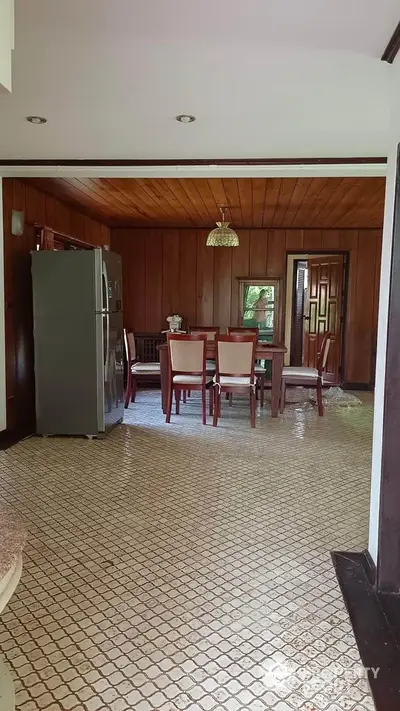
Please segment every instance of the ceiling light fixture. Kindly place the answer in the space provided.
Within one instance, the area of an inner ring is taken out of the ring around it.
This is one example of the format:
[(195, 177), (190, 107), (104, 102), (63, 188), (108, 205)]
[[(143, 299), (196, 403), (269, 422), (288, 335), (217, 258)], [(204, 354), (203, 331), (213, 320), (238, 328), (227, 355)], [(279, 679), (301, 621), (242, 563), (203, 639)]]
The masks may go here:
[(45, 124), (47, 121), (47, 119), (43, 117), (39, 116), (27, 116), (26, 119), (26, 121), (30, 123), (39, 125), (40, 124)]
[(237, 234), (233, 229), (229, 227), (230, 222), (225, 222), (224, 218), (227, 207), (221, 205), (220, 210), (222, 218), (221, 222), (217, 222), (217, 227), (212, 230), (207, 237), (206, 246), (219, 247), (235, 247), (239, 246), (239, 238)]
[(196, 121), (196, 117), (192, 115), (188, 115), (182, 114), (176, 116), (176, 121), (177, 121), (184, 124), (192, 123), (192, 122)]

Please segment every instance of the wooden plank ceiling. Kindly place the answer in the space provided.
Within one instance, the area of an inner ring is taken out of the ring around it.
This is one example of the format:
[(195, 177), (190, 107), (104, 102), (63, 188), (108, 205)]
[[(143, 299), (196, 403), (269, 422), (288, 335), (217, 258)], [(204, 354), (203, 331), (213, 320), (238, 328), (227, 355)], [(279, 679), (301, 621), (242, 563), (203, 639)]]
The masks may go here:
[(229, 205), (226, 217), (235, 228), (369, 228), (380, 229), (383, 223), (385, 179), (380, 177), (356, 178), (340, 178), (290, 178), (222, 179), (216, 178), (186, 179), (92, 179), (88, 178), (72, 179), (30, 179), (26, 181), (101, 220), (111, 226), (154, 227), (187, 227), (210, 228), (219, 216), (218, 205)]

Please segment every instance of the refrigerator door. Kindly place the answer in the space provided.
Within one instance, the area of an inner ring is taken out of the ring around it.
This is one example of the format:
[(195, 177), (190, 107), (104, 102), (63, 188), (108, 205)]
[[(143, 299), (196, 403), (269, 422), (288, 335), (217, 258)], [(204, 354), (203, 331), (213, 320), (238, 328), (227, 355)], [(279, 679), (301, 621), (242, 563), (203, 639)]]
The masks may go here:
[(101, 255), (102, 263), (102, 272), (103, 276), (102, 283), (102, 308), (111, 312), (122, 312), (122, 264), (120, 255), (104, 250), (99, 250)]
[(122, 422), (124, 413), (124, 387), (123, 378), (124, 374), (123, 357), (123, 320), (121, 312), (114, 313), (110, 312), (105, 312), (102, 316), (103, 332), (104, 381), (103, 387), (104, 391), (104, 425), (106, 430), (116, 424)]

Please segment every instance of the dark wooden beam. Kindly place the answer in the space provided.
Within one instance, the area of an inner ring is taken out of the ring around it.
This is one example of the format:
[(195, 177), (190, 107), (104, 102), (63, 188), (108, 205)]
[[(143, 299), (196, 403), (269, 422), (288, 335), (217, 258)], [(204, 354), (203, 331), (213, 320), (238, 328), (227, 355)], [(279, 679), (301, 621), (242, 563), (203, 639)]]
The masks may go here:
[(69, 167), (141, 167), (210, 166), (237, 166), (308, 165), (342, 165), (387, 164), (387, 157), (368, 157), (316, 158), (285, 158), (273, 159), (269, 158), (229, 159), (192, 159), (144, 160), (124, 159), (114, 160), (110, 159), (104, 160), (70, 160), (66, 159), (48, 160), (35, 159), (31, 160), (0, 160), (0, 166), (29, 166), (33, 167), (46, 166), (52, 167), (56, 166)]
[(399, 22), (387, 46), (382, 55), (381, 60), (386, 62), (392, 64), (398, 53), (400, 49), (400, 22)]
[(397, 173), (395, 189), (395, 201), (391, 268), (386, 360), (381, 471), (381, 492), (380, 499), (377, 579), (378, 589), (383, 592), (400, 593), (400, 490), (399, 457), (400, 405), (400, 146), (397, 157)]

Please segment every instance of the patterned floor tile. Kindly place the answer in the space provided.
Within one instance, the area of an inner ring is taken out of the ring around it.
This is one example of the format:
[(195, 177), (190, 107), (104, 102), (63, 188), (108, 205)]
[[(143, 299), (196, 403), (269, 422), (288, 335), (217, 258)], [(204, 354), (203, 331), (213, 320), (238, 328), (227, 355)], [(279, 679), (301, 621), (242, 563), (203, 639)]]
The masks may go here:
[(231, 409), (225, 403), (219, 427), (201, 426), (199, 400), (194, 394), (169, 426), (164, 423), (158, 392), (141, 392), (126, 414), (126, 422), (101, 442), (69, 438), (31, 438), (0, 454), (0, 502), (18, 512), (30, 527), (22, 581), (0, 621), (0, 647), (15, 676), (19, 711), (267, 711), (341, 711), (373, 707), (367, 684), (360, 681), (363, 670), (329, 556), (330, 549), (366, 548), (372, 421), (372, 397), (364, 393), (362, 406), (327, 410), (325, 418), (319, 418), (314, 410), (288, 405), (284, 415), (273, 421), (267, 408), (257, 414), (257, 428), (250, 429), (247, 402), (236, 398)]

